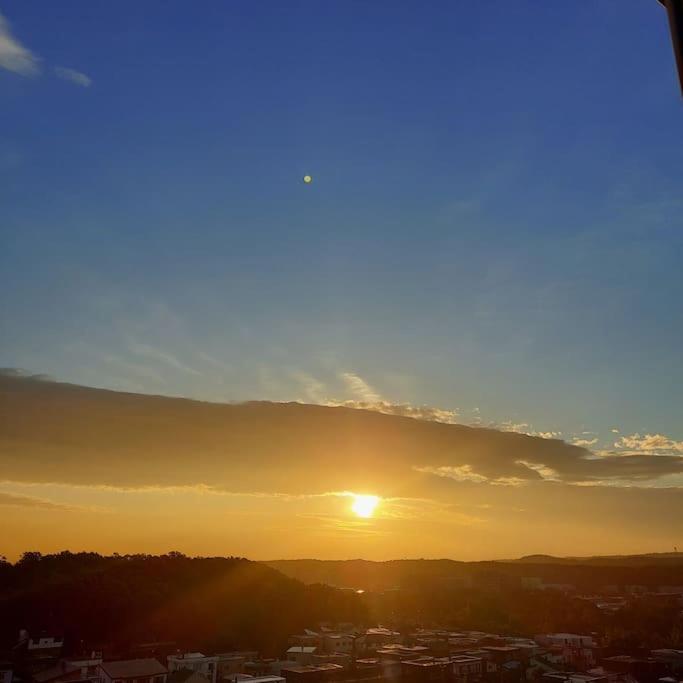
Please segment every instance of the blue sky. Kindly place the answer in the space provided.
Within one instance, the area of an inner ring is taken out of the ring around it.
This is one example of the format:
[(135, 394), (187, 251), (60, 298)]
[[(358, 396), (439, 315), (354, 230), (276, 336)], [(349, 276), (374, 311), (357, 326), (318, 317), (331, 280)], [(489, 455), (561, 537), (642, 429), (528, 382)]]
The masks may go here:
[[(597, 441), (594, 448), (611, 447), (615, 432), (683, 439), (682, 276), (681, 106), (665, 15), (657, 2), (604, 0), (568, 3), (264, 2), (203, 2), (201, 10), (180, 2), (40, 2), (4, 0), (0, 67), (0, 365), (49, 374), (61, 380), (112, 388), (222, 400), (264, 399), (426, 405), (458, 412), (459, 420)], [(312, 186), (300, 182), (304, 172), (314, 175)]]

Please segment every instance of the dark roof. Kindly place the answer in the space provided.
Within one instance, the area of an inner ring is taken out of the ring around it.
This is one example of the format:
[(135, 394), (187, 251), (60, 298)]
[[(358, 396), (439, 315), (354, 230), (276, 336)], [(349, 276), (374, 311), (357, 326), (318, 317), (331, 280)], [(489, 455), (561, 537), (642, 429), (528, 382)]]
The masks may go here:
[(74, 678), (74, 673), (77, 674), (75, 678), (80, 678), (80, 667), (65, 663), (61, 663), (51, 667), (32, 674), (33, 681), (37, 683), (45, 683), (49, 681), (61, 678)]
[(151, 658), (145, 658), (141, 659), (137, 659), (105, 662), (100, 665), (104, 672), (110, 677), (114, 679), (120, 679), (144, 677), (159, 675), (167, 673), (167, 670), (157, 659)]

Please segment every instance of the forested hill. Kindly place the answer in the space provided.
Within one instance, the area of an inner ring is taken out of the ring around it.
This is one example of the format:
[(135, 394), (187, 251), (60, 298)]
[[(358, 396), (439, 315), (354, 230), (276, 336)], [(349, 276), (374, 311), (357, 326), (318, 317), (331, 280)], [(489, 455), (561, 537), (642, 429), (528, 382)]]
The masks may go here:
[(422, 585), (448, 578), (461, 579), (466, 582), (484, 582), (490, 585), (492, 579), (499, 579), (504, 583), (519, 584), (522, 577), (536, 577), (548, 583), (574, 584), (579, 590), (596, 591), (607, 585), (624, 586), (638, 584), (653, 588), (663, 585), (683, 585), (683, 552), (645, 555), (605, 557), (561, 558), (544, 555), (527, 556), (518, 560), (479, 562), (460, 562), (446, 559), (434, 560), (396, 560), (381, 562), (354, 560), (331, 561), (311, 559), (270, 561), (265, 563), (286, 575), (306, 583), (324, 583), (334, 586), (356, 588), (367, 590), (384, 590), (397, 587), (409, 587), (418, 583)]
[(5, 648), (15, 643), (19, 628), (26, 628), (31, 633), (47, 632), (65, 635), (71, 647), (83, 640), (83, 647), (121, 652), (134, 643), (175, 640), (180, 648), (203, 648), (214, 651), (244, 648), (256, 649), (267, 655), (281, 655), (288, 636), (322, 620), (364, 621), (363, 607), (358, 596), (324, 586), (306, 586), (262, 564), (239, 558), (189, 558), (177, 553), (161, 556), (103, 556), (93, 553), (61, 553), (53, 555), (26, 553), (18, 563), (0, 562), (0, 646)]

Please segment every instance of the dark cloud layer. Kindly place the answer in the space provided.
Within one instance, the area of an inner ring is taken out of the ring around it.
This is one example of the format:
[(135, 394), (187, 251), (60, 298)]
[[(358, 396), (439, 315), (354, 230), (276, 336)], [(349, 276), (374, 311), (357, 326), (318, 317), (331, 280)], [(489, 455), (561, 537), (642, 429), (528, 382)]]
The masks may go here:
[(226, 405), (114, 392), (44, 381), (5, 373), (0, 379), (0, 471), (6, 480), (134, 487), (203, 484), (230, 491), (270, 491), (304, 493), (344, 489), (377, 489), (399, 495), (424, 493), (425, 482), (446, 478), (462, 482), (520, 484), (548, 480), (569, 483), (628, 483), (651, 482), (662, 476), (683, 473), (683, 456), (631, 455), (598, 457), (586, 449), (554, 439), (546, 439), (515, 433), (433, 422), (340, 407), (261, 403)]

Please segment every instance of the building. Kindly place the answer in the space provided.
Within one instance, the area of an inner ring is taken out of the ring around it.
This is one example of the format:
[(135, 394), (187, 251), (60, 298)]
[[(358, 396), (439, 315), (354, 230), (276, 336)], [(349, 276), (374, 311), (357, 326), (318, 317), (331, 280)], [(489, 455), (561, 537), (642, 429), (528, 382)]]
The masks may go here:
[(322, 664), (318, 666), (301, 666), (295, 665), (282, 669), (282, 675), (285, 679), (287, 683), (326, 683), (329, 681), (340, 681), (344, 676), (344, 671), (341, 666), (333, 664)]
[(201, 674), (211, 683), (217, 683), (217, 679), (219, 656), (207, 656), (199, 652), (187, 652), (167, 656), (168, 668), (168, 672), (172, 673), (177, 671), (186, 670)]
[(259, 654), (255, 651), (234, 651), (232, 652), (220, 653), (215, 656), (218, 658), (217, 667), (218, 671), (217, 676), (218, 680), (232, 679), (239, 674), (244, 673), (244, 667), (247, 662), (256, 660)]
[(318, 648), (314, 646), (300, 646), (296, 645), (289, 648), (286, 652), (286, 659), (289, 661), (294, 662), (299, 666), (308, 666), (312, 664), (314, 655), (318, 653)]
[(670, 667), (667, 662), (650, 657), (637, 657), (626, 655), (618, 655), (602, 659), (601, 664), (604, 669), (608, 672), (615, 672), (624, 677), (628, 676), (642, 683), (654, 683), (660, 679), (670, 674)]
[(544, 673), (541, 680), (548, 683), (608, 683), (608, 675), (599, 675), (587, 673), (567, 672), (556, 672), (554, 673)]
[(84, 683), (101, 683), (100, 666), (102, 662), (101, 654), (93, 652), (90, 658), (61, 659), (57, 664), (33, 673), (32, 678), (33, 683), (73, 683), (77, 682)]
[(420, 658), (401, 662), (401, 675), (403, 680), (418, 683), (445, 683), (449, 678), (449, 660), (445, 658), (422, 657)]
[(59, 636), (42, 635), (36, 638), (30, 637), (27, 631), (22, 629), (19, 634), (19, 640), (14, 650), (25, 651), (26, 662), (30, 671), (37, 671), (48, 667), (57, 663), (61, 655), (64, 642), (63, 637)]
[(100, 678), (102, 683), (166, 683), (167, 679), (168, 671), (158, 660), (151, 658), (140, 659), (113, 661), (101, 663), (99, 667), (100, 673)]
[(546, 647), (553, 653), (561, 656), (564, 663), (580, 669), (586, 669), (596, 665), (594, 650), (598, 647), (591, 635), (582, 635), (567, 633), (551, 633), (535, 637), (536, 641), (540, 644)]
[(457, 655), (450, 658), (452, 675), (454, 680), (458, 683), (470, 683), (481, 679), (485, 671), (482, 658), (468, 655)]
[(325, 634), (323, 640), (323, 646), (326, 652), (331, 653), (339, 653), (352, 654), (354, 651), (354, 645), (355, 637), (349, 634), (342, 634), (336, 633), (334, 634)]

